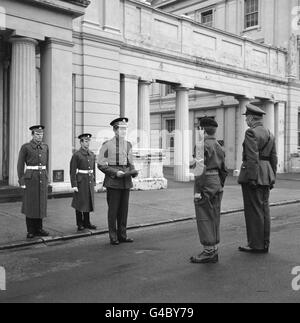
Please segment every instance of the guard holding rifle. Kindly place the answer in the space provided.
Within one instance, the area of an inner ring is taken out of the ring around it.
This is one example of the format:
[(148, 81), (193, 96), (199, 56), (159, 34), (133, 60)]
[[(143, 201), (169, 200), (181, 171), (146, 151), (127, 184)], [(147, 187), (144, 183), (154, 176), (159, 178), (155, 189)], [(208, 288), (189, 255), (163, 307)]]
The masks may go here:
[(99, 153), (98, 164), (98, 168), (105, 174), (104, 185), (107, 189), (108, 217), (108, 222), (110, 242), (113, 245), (117, 245), (121, 242), (133, 242), (133, 239), (127, 237), (127, 225), (128, 209), (130, 190), (133, 186), (132, 177), (136, 177), (138, 174), (133, 164), (132, 147), (131, 143), (125, 140), (127, 132), (127, 128), (128, 118), (118, 118), (109, 123), (113, 128), (115, 135), (112, 139), (103, 143)]

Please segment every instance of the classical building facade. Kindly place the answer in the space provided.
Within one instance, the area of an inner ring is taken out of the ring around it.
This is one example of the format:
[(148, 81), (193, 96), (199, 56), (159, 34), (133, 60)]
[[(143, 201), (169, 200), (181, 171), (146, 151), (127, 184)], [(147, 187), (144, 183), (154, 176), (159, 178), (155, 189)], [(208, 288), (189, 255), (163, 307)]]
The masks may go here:
[[(200, 1), (190, 0), (153, 0), (152, 5), (171, 14), (175, 14), (188, 19), (199, 25), (206, 26), (209, 31), (215, 30), (216, 36), (221, 30), (228, 35), (234, 34), (243, 39), (250, 39), (265, 46), (286, 52), (286, 62), (287, 66), (286, 77), (288, 88), (287, 101), (278, 102), (274, 99), (272, 103), (253, 96), (247, 98), (267, 111), (266, 124), (276, 135), (279, 154), (279, 172), (300, 172), (299, 154), (300, 150), (300, 118), (299, 95), (299, 51), (297, 37), (299, 30), (298, 1), (272, 0), (268, 1), (260, 0), (204, 0)], [(236, 96), (223, 95), (216, 91), (212, 93), (206, 93), (202, 91), (190, 91), (189, 100), (189, 109), (190, 129), (194, 129), (199, 119), (205, 115), (213, 117), (220, 123), (217, 136), (224, 143), (227, 159), (227, 164), (230, 169), (239, 169), (241, 148), (240, 134), (237, 130), (240, 117), (240, 104)], [(153, 138), (152, 145), (157, 145), (167, 150), (168, 154), (167, 164), (172, 165), (174, 161), (175, 99), (175, 89), (169, 85), (156, 85), (152, 88), (151, 111), (151, 129), (164, 129), (164, 136), (160, 142)], [(235, 60), (240, 49), (234, 46), (232, 41), (219, 43), (215, 42), (216, 37), (204, 37), (203, 33), (197, 37), (202, 40), (200, 45), (210, 59), (215, 60), (215, 56), (210, 54), (218, 45), (220, 51), (232, 51), (232, 60)], [(258, 65), (264, 65), (270, 58), (263, 54), (264, 50), (256, 48), (254, 59)], [(189, 141), (190, 153), (195, 142), (195, 133)], [(245, 73), (249, 69), (245, 65)], [(261, 73), (256, 73), (259, 78)], [(220, 83), (220, 88), (224, 86)]]
[[(73, 150), (78, 148), (77, 134), (88, 131), (94, 135), (92, 149), (97, 153), (103, 141), (111, 137), (112, 133), (109, 123), (114, 117), (125, 116), (130, 118), (129, 137), (136, 149), (142, 180), (156, 179), (157, 187), (164, 186), (163, 177), (159, 169), (162, 148), (166, 137), (162, 130), (176, 129), (174, 141), (174, 174), (177, 181), (188, 181), (192, 147), (195, 140), (195, 120), (205, 114), (214, 115), (220, 124), (219, 139), (223, 139), (230, 164), (234, 170), (241, 163), (241, 142), (246, 125), (241, 115), (247, 102), (258, 100), (268, 112), (267, 125), (276, 133), (281, 168), (286, 171), (291, 163), (290, 156), (297, 153), (297, 116), (300, 100), (295, 63), (287, 49), (255, 41), (230, 32), (201, 24), (186, 16), (175, 15), (156, 8), (146, 1), (128, 0), (0, 0), (0, 125), (0, 180), (12, 185), (17, 185), (16, 167), (18, 152), (22, 144), (30, 139), (29, 125), (42, 122), (46, 127), (45, 139), (50, 148), (49, 180), (54, 190), (66, 190), (69, 186), (69, 163)], [(160, 95), (150, 104), (151, 94), (159, 94), (156, 88), (167, 88), (171, 99), (168, 108)], [(168, 114), (172, 117), (167, 129), (161, 123)], [(157, 167), (148, 168), (149, 162), (157, 160)]]

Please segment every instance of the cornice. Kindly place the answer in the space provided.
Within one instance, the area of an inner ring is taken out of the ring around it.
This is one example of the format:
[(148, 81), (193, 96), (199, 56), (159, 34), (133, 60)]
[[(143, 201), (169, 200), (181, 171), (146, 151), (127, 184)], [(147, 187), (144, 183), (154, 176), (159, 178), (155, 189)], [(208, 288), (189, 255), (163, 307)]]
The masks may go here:
[(87, 7), (89, 6), (90, 2), (90, 0), (59, 0), (61, 1), (70, 3), (81, 6), (86, 8)]
[(128, 44), (120, 40), (112, 40), (108, 38), (87, 33), (73, 32), (73, 37), (81, 39), (87, 39), (93, 41), (115, 46), (120, 48), (120, 50), (126, 50), (131, 51), (145, 55), (145, 54), (154, 57), (159, 58), (160, 60), (164, 59), (168, 61), (172, 61), (186, 64), (191, 65), (198, 67), (200, 66), (211, 70), (218, 71), (225, 74), (229, 73), (231, 74), (233, 73), (240, 76), (247, 78), (251, 77), (252, 78), (283, 85), (288, 87), (288, 79), (286, 78), (271, 76), (258, 72), (247, 70), (241, 70), (234, 67), (224, 65), (221, 63), (216, 63), (205, 59), (200, 57), (180, 57), (176, 55), (171, 54), (139, 47), (134, 45)]

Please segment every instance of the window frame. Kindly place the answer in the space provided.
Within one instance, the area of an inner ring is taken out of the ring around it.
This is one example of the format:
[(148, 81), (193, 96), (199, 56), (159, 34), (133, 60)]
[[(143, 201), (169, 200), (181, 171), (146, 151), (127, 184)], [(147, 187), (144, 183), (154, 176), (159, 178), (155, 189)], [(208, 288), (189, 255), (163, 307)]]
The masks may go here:
[[(244, 30), (247, 30), (256, 29), (260, 27), (260, 17), (261, 9), (260, 0), (244, 0), (244, 11), (243, 9), (244, 15)], [(257, 11), (253, 11), (248, 13), (246, 12), (247, 10), (247, 2), (249, 1), (257, 1)], [(247, 17), (255, 14), (257, 14), (257, 24), (255, 25), (247, 26)]]
[[(203, 25), (209, 27), (214, 27), (215, 25), (215, 7), (207, 7), (195, 11), (195, 21), (202, 24)], [(203, 14), (210, 12), (211, 11), (212, 20), (212, 24), (210, 25), (207, 24), (202, 22)]]
[[(166, 149), (170, 149), (170, 151), (174, 150), (175, 146), (175, 137), (176, 123), (176, 119), (171, 117), (166, 119), (165, 120), (165, 125), (167, 133), (166, 144)], [(171, 132), (169, 129), (169, 122), (172, 122), (174, 128)], [(173, 142), (173, 146), (171, 145), (171, 141)]]

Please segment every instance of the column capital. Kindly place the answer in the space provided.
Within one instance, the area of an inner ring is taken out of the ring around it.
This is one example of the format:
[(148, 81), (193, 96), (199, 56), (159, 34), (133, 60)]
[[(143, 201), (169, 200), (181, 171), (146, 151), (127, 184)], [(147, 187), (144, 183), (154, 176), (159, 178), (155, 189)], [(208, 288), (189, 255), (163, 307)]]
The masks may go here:
[(184, 83), (180, 84), (175, 87), (175, 91), (189, 91), (189, 90), (194, 88), (195, 87), (191, 84), (185, 83), (183, 84)]
[(121, 74), (121, 80), (128, 79), (137, 80), (138, 82), (139, 78), (139, 77), (135, 75), (125, 74)]
[(249, 101), (249, 102), (253, 99), (245, 96), (240, 95), (242, 96), (235, 96), (235, 99), (239, 101), (239, 102), (244, 101)]
[(278, 102), (277, 100), (273, 99), (261, 99), (261, 101), (263, 104), (270, 103), (274, 104)]
[(9, 40), (10, 43), (30, 43), (36, 46), (38, 45), (38, 41), (32, 38), (24, 37), (11, 37)]
[(72, 48), (74, 47), (74, 43), (72, 41), (64, 40), (56, 38), (49, 38), (44, 42), (43, 43), (44, 46), (54, 45), (58, 45)]
[(150, 85), (153, 83), (153, 80), (141, 79), (139, 79), (139, 84)]

